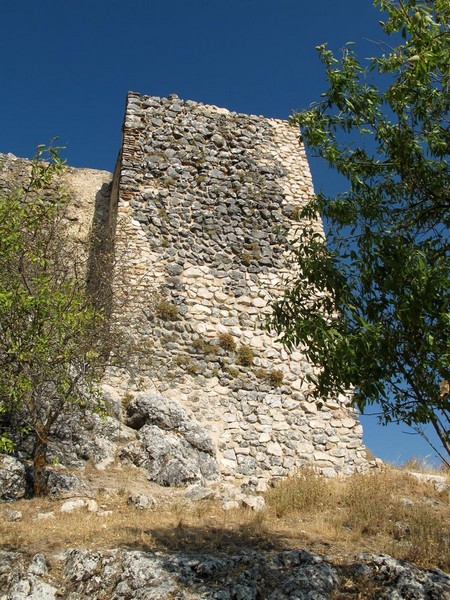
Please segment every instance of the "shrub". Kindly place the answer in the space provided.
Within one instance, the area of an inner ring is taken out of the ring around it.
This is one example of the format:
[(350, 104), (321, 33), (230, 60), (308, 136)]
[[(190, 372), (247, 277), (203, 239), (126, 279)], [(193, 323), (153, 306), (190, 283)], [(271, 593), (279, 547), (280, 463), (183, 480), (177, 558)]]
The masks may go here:
[(200, 366), (193, 362), (190, 362), (186, 367), (186, 369), (187, 373), (193, 376), (198, 374), (200, 371)]
[(130, 393), (131, 392), (126, 392), (121, 401), (122, 407), (126, 410), (130, 403), (134, 398), (134, 394)]
[(261, 368), (260, 368), (255, 371), (255, 373), (256, 377), (260, 379), (265, 379), (267, 374), (267, 372), (265, 369)]
[(393, 544), (395, 553), (402, 558), (428, 568), (437, 566), (443, 569), (448, 568), (448, 562), (450, 555), (449, 538), (445, 535), (449, 533), (448, 519), (431, 511), (428, 507), (417, 506), (406, 516), (406, 521), (399, 521), (405, 524), (402, 530), (398, 528), (393, 532), (393, 536), (397, 541)]
[(168, 188), (176, 185), (176, 180), (173, 178), (169, 176), (165, 176), (160, 179), (161, 184), (165, 187)]
[(230, 333), (224, 332), (220, 333), (219, 334), (219, 344), (222, 349), (229, 351), (235, 351), (236, 349), (236, 343), (233, 336)]
[(217, 346), (216, 346), (201, 338), (196, 338), (192, 343), (193, 347), (197, 350), (205, 354), (214, 354), (217, 350)]
[(188, 374), (192, 375), (196, 375), (199, 373), (200, 369), (199, 365), (194, 361), (193, 362), (188, 354), (180, 354), (175, 357), (174, 361), (175, 365), (185, 370)]
[(292, 210), (291, 217), (292, 219), (298, 221), (302, 220), (301, 219), (301, 207), (296, 207)]
[(241, 345), (238, 350), (238, 363), (243, 366), (251, 366), (255, 355), (253, 350), (250, 346), (246, 345)]
[(275, 387), (281, 386), (281, 385), (283, 381), (283, 375), (282, 371), (278, 370), (272, 370), (270, 371), (269, 371), (267, 379), (270, 384)]
[(231, 367), (227, 367), (225, 370), (225, 372), (229, 375), (234, 378), (237, 378), (240, 374), (239, 370), (235, 368)]
[(156, 313), (159, 318), (166, 321), (174, 321), (178, 319), (179, 313), (178, 309), (176, 305), (166, 300), (160, 300), (156, 306)]
[(356, 533), (363, 534), (373, 534), (385, 527), (389, 519), (389, 508), (391, 507), (395, 492), (395, 482), (389, 480), (388, 476), (378, 473), (370, 474), (354, 474), (348, 481), (341, 499), (341, 504), (345, 512), (344, 525)]
[(282, 384), (283, 380), (283, 373), (279, 370), (270, 370), (270, 371), (260, 368), (255, 372), (256, 378), (263, 379), (273, 387), (278, 387)]
[(182, 367), (186, 367), (190, 362), (190, 358), (188, 354), (179, 354), (174, 358), (174, 362), (177, 366)]

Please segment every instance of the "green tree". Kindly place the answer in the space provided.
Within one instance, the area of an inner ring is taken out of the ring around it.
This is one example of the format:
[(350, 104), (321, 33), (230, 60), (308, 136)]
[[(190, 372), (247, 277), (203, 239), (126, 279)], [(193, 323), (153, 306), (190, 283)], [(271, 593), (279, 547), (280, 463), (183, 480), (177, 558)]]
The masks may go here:
[(317, 48), (326, 73), (328, 88), (317, 103), (293, 116), (293, 124), (299, 126), (307, 148), (347, 179), (346, 191), (335, 195), (317, 194), (304, 208), (300, 216), (305, 222), (321, 213), (327, 229), (327, 241), (307, 225), (295, 247), (300, 272), (275, 307), (270, 324), (289, 347), (302, 344), (309, 359), (318, 367), (314, 380), (314, 395), (324, 398), (353, 389), (355, 402), (362, 411), (369, 404), (379, 403), (383, 422), (404, 422), (423, 434), (422, 425), (431, 422), (446, 452), (450, 455), (450, 403), (447, 384), (450, 379), (450, 339), (449, 288), (450, 180), (448, 159), (450, 152), (450, 3), (446, 0), (374, 0), (385, 16), (380, 24), (385, 34), (394, 38), (394, 46), (377, 43), (375, 55), (362, 65), (349, 44), (337, 59), (325, 44)]
[(32, 165), (30, 181), (26, 188), (3, 195), (0, 200), (0, 416), (4, 426), (0, 439), (0, 450), (11, 451), (19, 433), (34, 436), (33, 464), (34, 468), (34, 489), (36, 496), (45, 493), (45, 471), (49, 439), (58, 421), (74, 410), (102, 411), (104, 407), (97, 386), (103, 367), (101, 344), (96, 332), (104, 329), (102, 312), (96, 308), (85, 290), (85, 260), (71, 233), (66, 213), (68, 199), (54, 183), (54, 178), (64, 166), (57, 149), (40, 146)]

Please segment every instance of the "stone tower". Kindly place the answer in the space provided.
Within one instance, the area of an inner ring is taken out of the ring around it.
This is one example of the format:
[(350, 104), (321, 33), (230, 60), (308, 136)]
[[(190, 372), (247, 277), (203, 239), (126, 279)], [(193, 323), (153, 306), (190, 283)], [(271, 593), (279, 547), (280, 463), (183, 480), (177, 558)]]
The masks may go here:
[[(111, 372), (110, 380), (118, 388), (152, 391), (179, 404), (210, 433), (222, 475), (257, 487), (265, 480), (285, 475), (308, 464), (327, 475), (364, 469), (367, 465), (358, 416), (346, 397), (337, 398), (319, 410), (308, 394), (309, 385), (304, 375), (312, 370), (300, 350), (289, 354), (263, 326), (271, 301), (282, 293), (284, 280), (294, 273), (291, 258), (292, 242), (299, 227), (298, 210), (314, 191), (304, 149), (299, 145), (297, 132), (284, 121), (240, 114), (171, 96), (160, 98), (128, 94), (123, 130), (123, 144), (114, 177), (111, 218), (117, 213), (116, 258), (122, 272), (113, 285), (117, 313), (122, 317), (142, 358), (125, 371)], [(322, 232), (321, 221), (314, 224)]]

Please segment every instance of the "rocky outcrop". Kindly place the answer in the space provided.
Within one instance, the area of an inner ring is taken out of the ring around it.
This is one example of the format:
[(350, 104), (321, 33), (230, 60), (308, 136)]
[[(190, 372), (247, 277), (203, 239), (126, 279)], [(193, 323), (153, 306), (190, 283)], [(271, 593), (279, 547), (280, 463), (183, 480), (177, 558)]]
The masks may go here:
[[(50, 441), (48, 451), (47, 486), (50, 497), (84, 490), (82, 470), (88, 463), (101, 472), (118, 461), (141, 467), (149, 480), (164, 486), (179, 486), (189, 484), (207, 484), (219, 480), (219, 469), (216, 458), (216, 448), (208, 432), (178, 403), (173, 400), (154, 394), (141, 393), (134, 398), (124, 410), (124, 423), (113, 417), (103, 417), (93, 414), (67, 416), (58, 423)], [(0, 500), (9, 501), (17, 500), (25, 496), (27, 485), (26, 464), (31, 455), (32, 445), (25, 440), (19, 448), (20, 459), (0, 454)], [(77, 475), (66, 471), (66, 466), (77, 470)]]
[(215, 446), (208, 433), (200, 424), (190, 417), (180, 404), (171, 399), (153, 394), (140, 394), (131, 401), (126, 410), (125, 422), (129, 427), (139, 430), (145, 425), (153, 425), (165, 431), (171, 431), (184, 438), (193, 448), (211, 455), (215, 453)]
[(122, 460), (129, 460), (137, 466), (144, 468), (149, 479), (161, 485), (178, 486), (194, 482), (205, 482), (218, 479), (218, 471), (217, 464), (212, 457), (189, 444), (185, 439), (152, 425), (146, 425), (138, 432), (137, 440), (124, 447), (120, 455)]
[(429, 571), (421, 570), (408, 563), (394, 559), (386, 555), (362, 554), (354, 564), (343, 567), (331, 564), (321, 557), (302, 550), (294, 550), (272, 553), (251, 552), (230, 556), (180, 552), (174, 553), (123, 550), (97, 551), (73, 549), (61, 555), (49, 557), (38, 553), (31, 558), (15, 552), (0, 552), (0, 600), (102, 600), (106, 598), (112, 600), (168, 600), (172, 598), (191, 600), (324, 600), (334, 597), (345, 598), (362, 597), (375, 600), (386, 599), (443, 600), (450, 597), (450, 576), (437, 569)]
[(152, 394), (139, 394), (127, 407), (125, 422), (131, 427), (138, 430), (137, 439), (123, 448), (120, 455), (122, 459), (129, 460), (137, 466), (144, 468), (149, 479), (161, 485), (178, 486), (193, 482), (206, 483), (219, 479), (219, 471), (215, 456), (215, 447), (210, 437), (203, 427), (193, 420), (179, 404), (172, 400)]

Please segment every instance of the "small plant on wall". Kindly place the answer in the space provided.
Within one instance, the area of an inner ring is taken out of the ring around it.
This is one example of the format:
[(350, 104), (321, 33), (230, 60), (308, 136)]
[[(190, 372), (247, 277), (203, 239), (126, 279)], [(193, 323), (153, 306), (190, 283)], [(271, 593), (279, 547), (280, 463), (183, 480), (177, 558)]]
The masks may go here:
[(225, 373), (229, 375), (230, 377), (235, 378), (239, 377), (240, 373), (240, 371), (236, 368), (229, 366), (224, 369)]
[(255, 373), (256, 377), (264, 380), (272, 386), (277, 387), (281, 386), (283, 382), (283, 375), (282, 371), (278, 370), (268, 370), (260, 368)]
[(243, 345), (238, 348), (237, 354), (238, 356), (238, 363), (243, 366), (251, 366), (255, 355), (253, 349), (247, 345)]
[(236, 349), (236, 343), (233, 336), (229, 333), (227, 332), (220, 332), (218, 338), (219, 336), (219, 344), (221, 348), (227, 351), (234, 352)]
[(212, 344), (208, 341), (201, 338), (196, 338), (192, 343), (194, 349), (204, 354), (213, 354), (217, 352), (217, 346), (213, 344)]
[(253, 255), (251, 253), (247, 252), (246, 252), (242, 254), (242, 262), (245, 266), (249, 266), (251, 263), (253, 259)]
[(165, 300), (160, 300), (156, 305), (155, 310), (158, 317), (163, 320), (168, 321), (173, 321), (177, 320), (179, 316), (179, 312), (177, 306), (169, 301)]

